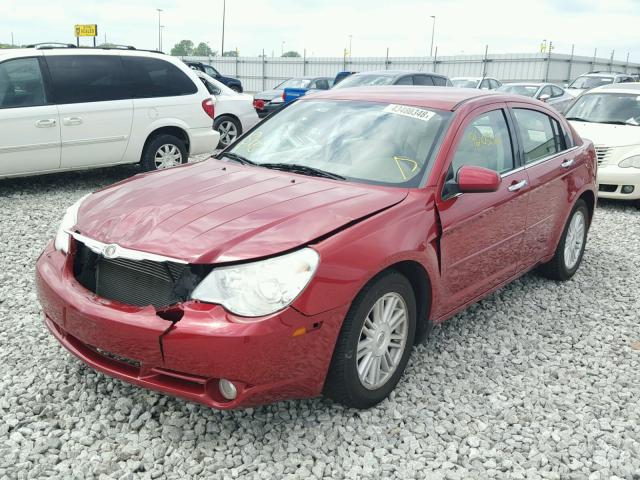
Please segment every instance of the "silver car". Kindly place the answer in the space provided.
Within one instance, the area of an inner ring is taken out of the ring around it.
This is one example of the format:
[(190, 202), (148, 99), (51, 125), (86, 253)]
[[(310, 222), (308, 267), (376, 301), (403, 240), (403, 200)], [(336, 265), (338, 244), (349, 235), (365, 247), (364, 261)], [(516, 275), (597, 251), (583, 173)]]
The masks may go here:
[(513, 94), (526, 96), (531, 98), (535, 98), (548, 104), (561, 113), (563, 113), (570, 104), (574, 97), (561, 87), (551, 83), (526, 82), (520, 83), (512, 83), (503, 85), (496, 90), (498, 91)]
[(459, 88), (468, 88), (488, 90), (493, 90), (498, 88), (503, 84), (495, 78), (487, 77), (456, 77), (451, 79), (453, 86)]

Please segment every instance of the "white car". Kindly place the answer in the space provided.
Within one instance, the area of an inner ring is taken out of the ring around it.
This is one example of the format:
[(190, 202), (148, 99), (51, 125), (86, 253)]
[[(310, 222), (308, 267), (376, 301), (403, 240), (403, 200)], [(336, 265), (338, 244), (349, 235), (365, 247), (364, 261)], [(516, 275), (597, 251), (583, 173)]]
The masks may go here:
[(250, 129), (260, 120), (256, 111), (253, 105), (253, 96), (246, 94), (238, 93), (203, 72), (197, 71), (195, 72), (212, 96), (215, 103), (215, 111), (213, 128), (220, 133), (219, 148), (225, 148), (232, 143), (244, 132)]
[(624, 83), (608, 85), (592, 89), (578, 97), (565, 113), (566, 118), (582, 137), (590, 139), (594, 143), (598, 160), (598, 173), (599, 197), (626, 200), (640, 200), (640, 83)]
[(521, 82), (505, 84), (496, 90), (499, 92), (503, 92), (512, 94), (521, 95), (537, 99), (548, 104), (561, 113), (570, 105), (574, 98), (562, 88), (554, 84), (542, 82)]
[(78, 48), (49, 44), (26, 49), (0, 50), (0, 178), (31, 175), (139, 162), (145, 171), (161, 169), (188, 162), (189, 155), (213, 152), (219, 140), (219, 134), (212, 129), (213, 103), (208, 92), (191, 69), (178, 59), (163, 54), (128, 49)]
[(495, 78), (487, 77), (456, 77), (450, 79), (454, 87), (461, 88), (467, 88), (488, 90), (492, 90), (496, 89), (503, 84)]
[(570, 84), (565, 87), (567, 92), (574, 97), (578, 96), (589, 89), (615, 83), (626, 83), (635, 81), (632, 75), (615, 72), (592, 72), (578, 76), (571, 84)]

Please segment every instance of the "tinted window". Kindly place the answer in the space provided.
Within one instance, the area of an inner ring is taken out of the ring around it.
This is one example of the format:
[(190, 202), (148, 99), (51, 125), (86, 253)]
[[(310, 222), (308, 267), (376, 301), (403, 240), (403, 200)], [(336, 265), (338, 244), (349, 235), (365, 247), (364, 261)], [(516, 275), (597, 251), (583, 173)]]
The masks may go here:
[(435, 86), (447, 86), (447, 78), (443, 77), (436, 76), (432, 76), (431, 78)]
[(432, 77), (425, 75), (414, 75), (413, 78), (413, 84), (416, 85), (429, 86), (433, 86), (434, 84)]
[(66, 55), (62, 56), (49, 56), (45, 57), (52, 77), (55, 102), (59, 104), (82, 103), (115, 100), (130, 98), (121, 61), (119, 56), (101, 55)]
[(197, 87), (186, 74), (174, 65), (166, 61), (160, 59), (144, 57), (123, 56), (122, 61), (132, 83), (132, 93), (134, 98), (141, 98), (164, 97), (186, 95), (197, 93)]
[(452, 162), (452, 167), (454, 175), (463, 165), (472, 165), (487, 168), (502, 173), (506, 172), (514, 168), (514, 160), (510, 135), (505, 117), (502, 110), (494, 110), (480, 115), (467, 126), (461, 139)]
[(7, 108), (24, 107), (44, 105), (46, 102), (45, 92), (38, 60), (35, 58), (23, 58), (6, 61), (0, 64), (0, 108)]
[(404, 76), (397, 80), (394, 84), (397, 85), (413, 85), (413, 80), (411, 76)]
[(325, 90), (329, 89), (329, 84), (327, 80), (328, 79), (317, 79), (315, 82), (315, 87), (312, 86), (312, 88), (320, 89)]
[(219, 89), (202, 77), (198, 77), (204, 85), (208, 92), (213, 95), (217, 95), (221, 94), (221, 93), (220, 89)]
[(522, 109), (514, 109), (514, 113), (518, 124), (524, 151), (525, 159), (525, 163), (530, 163), (542, 158), (552, 155), (563, 150), (562, 145), (564, 141), (560, 136), (559, 126), (555, 120), (545, 114), (537, 111)]
[(550, 87), (552, 88), (553, 95), (551, 96), (555, 97), (559, 97), (564, 95), (564, 91), (560, 88), (554, 85), (554, 86)]

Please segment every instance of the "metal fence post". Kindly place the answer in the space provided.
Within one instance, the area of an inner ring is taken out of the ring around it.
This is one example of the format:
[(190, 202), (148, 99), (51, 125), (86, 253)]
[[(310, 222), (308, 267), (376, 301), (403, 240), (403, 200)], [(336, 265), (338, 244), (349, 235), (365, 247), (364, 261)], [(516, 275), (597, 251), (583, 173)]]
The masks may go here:
[(388, 70), (389, 66), (389, 49), (388, 46), (386, 50), (385, 65), (385, 70)]
[(237, 79), (238, 75), (238, 70), (239, 56), (238, 58), (237, 53), (236, 51), (235, 64), (235, 76)]
[(597, 48), (595, 48), (594, 53), (592, 64), (592, 66), (591, 71), (595, 71), (596, 60), (597, 54)]
[(482, 75), (483, 79), (486, 75), (487, 73), (487, 64), (488, 58), (487, 60), (488, 52), (488, 45), (485, 46), (485, 51), (482, 62), (483, 64)]
[(266, 58), (264, 48), (262, 51), (262, 91), (266, 90), (265, 81), (266, 83)]
[(566, 82), (569, 83), (571, 82), (572, 75), (572, 71), (574, 55), (574, 49), (575, 45), (573, 44), (572, 43), (571, 54), (569, 61), (569, 65), (568, 74)]
[(438, 48), (438, 47), (436, 45), (435, 49), (433, 61), (433, 71), (435, 74), (437, 67)]
[(613, 49), (610, 58), (609, 67), (609, 71), (613, 71), (613, 62), (615, 51), (615, 49)]
[(307, 63), (306, 56), (306, 47), (303, 52), (303, 76), (306, 76), (306, 67)]
[(625, 73), (628, 73), (629, 61), (629, 53), (628, 51), (627, 55), (625, 67)]
[(551, 42), (549, 42), (550, 47), (548, 50), (546, 61), (545, 78), (545, 82), (549, 82), (549, 73), (551, 61)]

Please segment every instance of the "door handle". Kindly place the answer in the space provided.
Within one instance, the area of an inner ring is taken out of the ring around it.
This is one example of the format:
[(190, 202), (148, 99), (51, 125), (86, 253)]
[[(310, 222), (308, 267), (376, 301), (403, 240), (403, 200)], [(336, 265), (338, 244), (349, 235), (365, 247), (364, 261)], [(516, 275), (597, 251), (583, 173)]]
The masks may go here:
[(508, 187), (508, 191), (513, 192), (519, 191), (527, 185), (527, 180), (522, 180), (518, 182), (513, 184)]
[(566, 160), (561, 163), (561, 167), (564, 168), (568, 168), (572, 166), (575, 162), (575, 159), (571, 158)]
[(56, 121), (55, 119), (42, 119), (35, 122), (35, 126), (38, 128), (47, 128), (55, 126), (57, 122)]
[(82, 118), (78, 117), (67, 117), (63, 119), (63, 124), (69, 126), (79, 125), (82, 124)]

